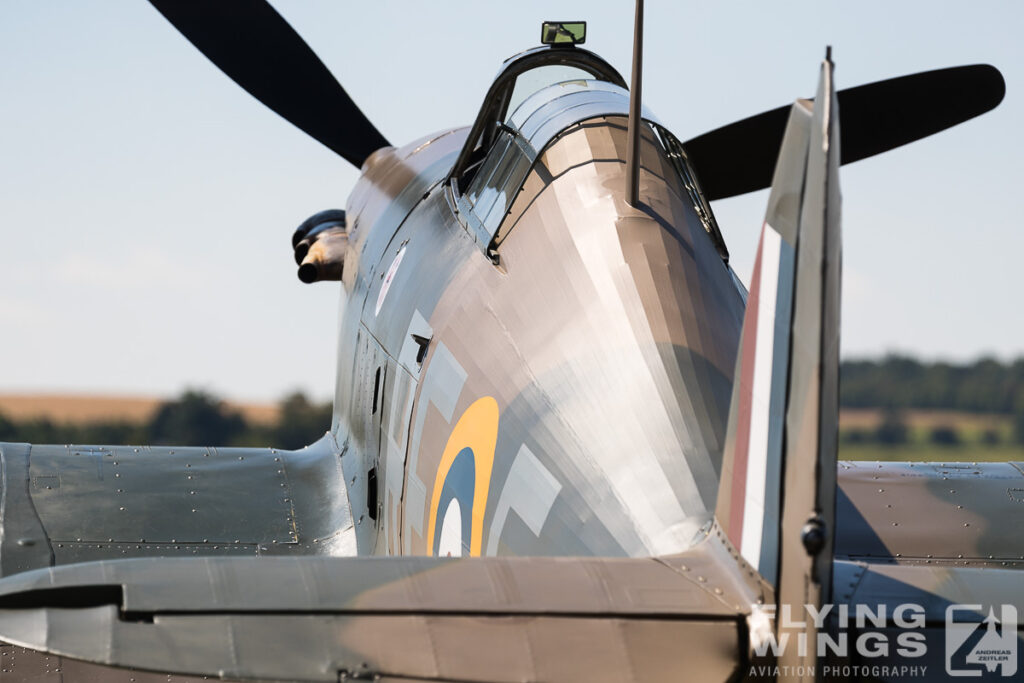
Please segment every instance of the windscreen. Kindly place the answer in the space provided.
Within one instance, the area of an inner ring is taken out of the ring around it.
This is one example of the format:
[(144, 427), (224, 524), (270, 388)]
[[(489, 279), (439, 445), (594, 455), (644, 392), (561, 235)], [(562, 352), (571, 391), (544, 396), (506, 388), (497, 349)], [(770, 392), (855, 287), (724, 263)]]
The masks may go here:
[(506, 121), (524, 100), (536, 92), (550, 85), (567, 81), (594, 79), (596, 75), (576, 67), (557, 64), (539, 66), (524, 72), (517, 77), (512, 92), (503, 120)]

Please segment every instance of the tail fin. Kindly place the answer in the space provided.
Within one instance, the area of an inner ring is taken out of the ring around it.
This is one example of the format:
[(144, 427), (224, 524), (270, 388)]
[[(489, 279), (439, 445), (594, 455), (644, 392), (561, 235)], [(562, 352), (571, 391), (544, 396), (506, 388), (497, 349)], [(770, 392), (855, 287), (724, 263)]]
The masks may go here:
[(797, 605), (826, 603), (830, 597), (838, 416), (838, 355), (841, 258), (838, 109), (832, 82), (832, 61), (826, 55), (815, 101), (798, 100), (792, 108), (776, 168), (752, 278), (737, 362), (716, 515), (719, 525), (744, 558), (776, 589), (777, 604)]

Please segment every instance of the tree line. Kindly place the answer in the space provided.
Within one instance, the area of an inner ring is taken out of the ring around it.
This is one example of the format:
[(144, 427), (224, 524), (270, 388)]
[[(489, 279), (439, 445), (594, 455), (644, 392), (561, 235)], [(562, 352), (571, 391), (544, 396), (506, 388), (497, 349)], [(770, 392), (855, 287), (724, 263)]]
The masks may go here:
[[(982, 358), (969, 363), (923, 362), (905, 355), (889, 355), (878, 360), (849, 360), (842, 362), (840, 369), (840, 405), (849, 408), (881, 408), (884, 412), (882, 423), (874, 431), (848, 430), (844, 435), (844, 442), (872, 442), (889, 445), (906, 443), (909, 439), (908, 430), (902, 419), (902, 412), (909, 409), (947, 410), (974, 413), (1012, 415), (1012, 441), (1024, 445), (1024, 358), (1004, 363), (992, 358)], [(952, 425), (939, 425), (930, 431), (927, 440), (936, 445), (956, 445), (962, 441), (963, 435)], [(998, 430), (986, 429), (980, 435), (979, 442), (988, 446), (996, 445), (1005, 440)]]
[(970, 363), (925, 362), (903, 355), (890, 355), (878, 360), (849, 360), (842, 362), (840, 370), (840, 402), (842, 406), (855, 408), (924, 409), (944, 409), (978, 413), (1012, 414), (1024, 411), (1024, 358), (1006, 363), (990, 358), (983, 358)]
[[(842, 407), (883, 409), (885, 418), (874, 432), (848, 433), (849, 440), (888, 444), (905, 442), (907, 431), (900, 414), (908, 409), (936, 409), (980, 413), (1013, 415), (1014, 439), (1024, 444), (1024, 358), (1005, 363), (987, 357), (969, 363), (925, 362), (903, 355), (889, 355), (879, 359), (842, 361), (840, 369), (840, 403)], [(271, 424), (252, 424), (213, 394), (189, 389), (180, 396), (161, 405), (147, 422), (116, 420), (79, 424), (54, 422), (45, 418), (13, 421), (0, 414), (0, 440), (39, 443), (272, 446), (296, 449), (317, 440), (331, 426), (331, 403), (314, 403), (298, 392), (281, 399), (277, 419)], [(952, 427), (939, 427), (928, 438), (934, 443), (955, 444), (960, 437)], [(1000, 434), (981, 435), (984, 442), (998, 443)]]
[(113, 445), (145, 444), (156, 445), (234, 446), (270, 446), (288, 449), (300, 448), (317, 440), (330, 428), (332, 411), (330, 403), (314, 403), (301, 393), (294, 393), (280, 400), (276, 419), (271, 424), (254, 424), (214, 395), (203, 391), (186, 390), (181, 396), (161, 404), (147, 421), (107, 420), (81, 424), (55, 421), (45, 418), (13, 421), (0, 413), (0, 441), (45, 444), (63, 443)]

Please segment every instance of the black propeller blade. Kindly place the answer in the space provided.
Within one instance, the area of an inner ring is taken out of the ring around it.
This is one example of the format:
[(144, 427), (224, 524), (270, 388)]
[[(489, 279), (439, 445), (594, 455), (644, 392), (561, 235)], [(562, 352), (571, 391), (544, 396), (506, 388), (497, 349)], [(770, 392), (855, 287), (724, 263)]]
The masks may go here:
[(357, 167), (374, 151), (390, 144), (360, 110), (311, 49), (285, 20), (264, 0), (211, 0), (196, 2), (177, 0), (150, 0), (151, 4), (209, 59), (240, 86), (277, 113)]
[[(872, 83), (839, 91), (841, 163), (846, 164), (886, 151), (938, 132), (991, 110), (1001, 102), (1005, 92), (1005, 84), (1000, 72), (991, 65), (972, 65), (930, 71)], [(722, 127), (690, 140), (683, 145), (709, 200), (730, 197), (770, 186), (790, 107), (787, 105)]]

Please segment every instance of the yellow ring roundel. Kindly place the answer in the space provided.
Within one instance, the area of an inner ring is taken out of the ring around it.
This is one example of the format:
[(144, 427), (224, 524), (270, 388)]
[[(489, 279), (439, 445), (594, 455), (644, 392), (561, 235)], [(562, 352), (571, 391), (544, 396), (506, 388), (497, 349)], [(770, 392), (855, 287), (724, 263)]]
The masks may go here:
[(463, 510), (471, 509), (470, 519), (466, 520), (462, 541), (473, 557), (481, 554), (483, 525), (498, 432), (499, 412), (497, 401), (493, 397), (487, 396), (477, 400), (467, 408), (455, 425), (442, 455), (435, 479), (429, 511), (429, 522), (427, 538), (427, 553), (436, 554), (435, 541), (438, 523), (439, 509), (443, 493), (447, 503), (453, 498), (458, 500)]

